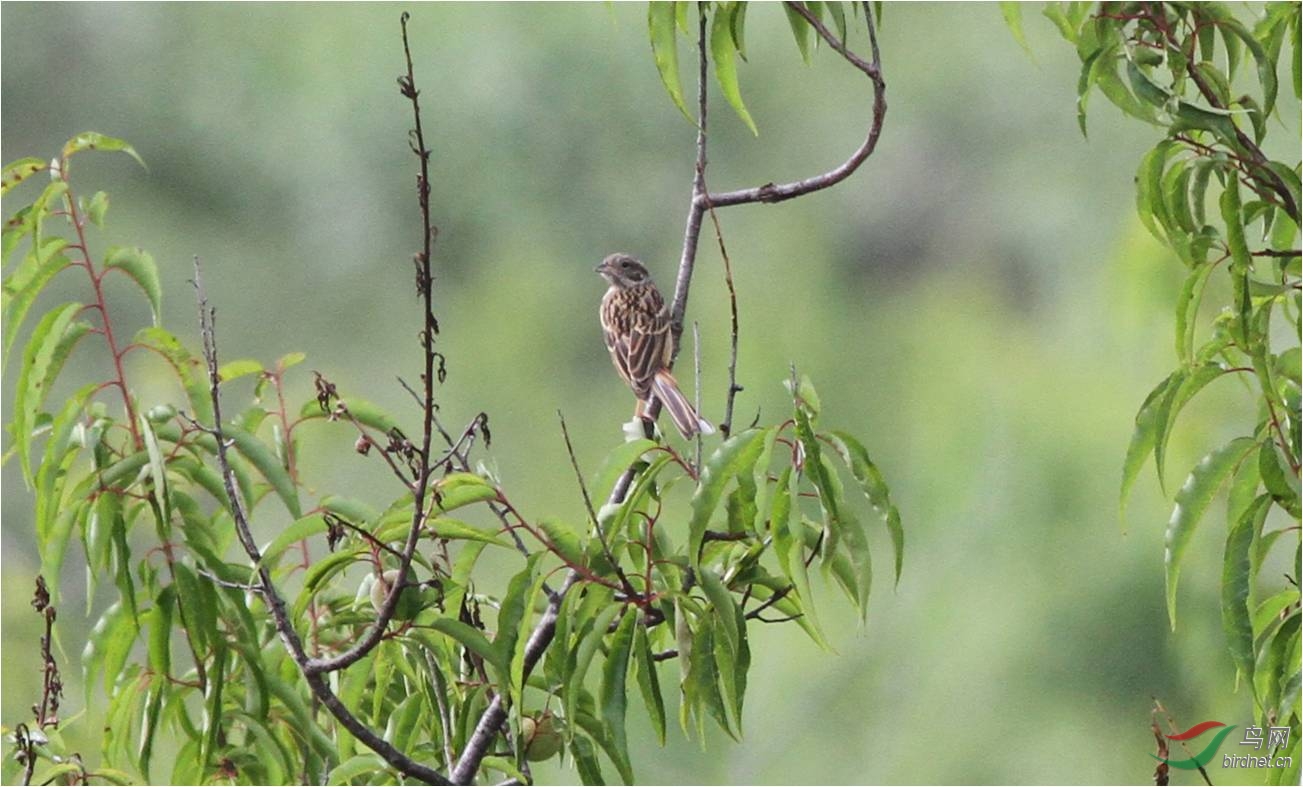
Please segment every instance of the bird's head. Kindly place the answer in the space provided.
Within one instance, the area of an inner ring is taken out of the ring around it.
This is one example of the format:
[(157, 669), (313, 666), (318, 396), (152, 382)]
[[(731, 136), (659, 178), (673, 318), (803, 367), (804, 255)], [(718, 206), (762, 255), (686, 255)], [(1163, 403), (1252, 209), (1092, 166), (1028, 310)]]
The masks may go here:
[(615, 253), (607, 256), (594, 270), (616, 288), (628, 288), (649, 281), (650, 276), (645, 266), (638, 260), (630, 255), (622, 253)]

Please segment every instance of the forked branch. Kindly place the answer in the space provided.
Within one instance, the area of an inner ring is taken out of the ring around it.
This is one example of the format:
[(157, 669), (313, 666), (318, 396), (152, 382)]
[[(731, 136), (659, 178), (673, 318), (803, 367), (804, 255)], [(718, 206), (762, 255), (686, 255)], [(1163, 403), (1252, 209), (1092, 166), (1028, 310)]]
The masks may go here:
[[(811, 14), (802, 3), (788, 3), (833, 49), (872, 81), (874, 94), (872, 120), (865, 140), (845, 163), (823, 174), (782, 185), (768, 184), (750, 189), (712, 194), (706, 188), (708, 93), (707, 89), (708, 61), (706, 16), (699, 6), (697, 47), (698, 61), (696, 158), (682, 251), (671, 308), (673, 357), (677, 359), (703, 218), (710, 206), (718, 207), (759, 202), (779, 202), (833, 186), (852, 175), (875, 150), (886, 115), (885, 82), (881, 74), (879, 49), (871, 9), (865, 1), (863, 7), (870, 40), (871, 60), (867, 61), (851, 51)], [(507, 713), (502, 698), (498, 695), (481, 717), (473, 735), (451, 775), (455, 783), (466, 784), (472, 779)], [(553, 597), (533, 630), (527, 643), (524, 663), (526, 676), (554, 638), (558, 611), (567, 591), (579, 580), (573, 569), (568, 574), (560, 591)], [(624, 501), (636, 471), (630, 468), (616, 481), (607, 504), (618, 505)], [(648, 414), (653, 421), (660, 412), (660, 402), (653, 401)]]

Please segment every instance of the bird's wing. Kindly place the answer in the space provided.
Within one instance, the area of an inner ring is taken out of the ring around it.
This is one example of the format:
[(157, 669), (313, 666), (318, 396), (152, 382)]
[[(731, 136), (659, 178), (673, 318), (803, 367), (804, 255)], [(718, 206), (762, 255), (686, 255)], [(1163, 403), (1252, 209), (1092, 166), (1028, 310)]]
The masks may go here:
[(653, 288), (646, 288), (631, 311), (632, 317), (625, 339), (624, 354), (628, 377), (639, 395), (645, 398), (656, 372), (666, 367), (670, 348), (670, 313), (659, 293)]

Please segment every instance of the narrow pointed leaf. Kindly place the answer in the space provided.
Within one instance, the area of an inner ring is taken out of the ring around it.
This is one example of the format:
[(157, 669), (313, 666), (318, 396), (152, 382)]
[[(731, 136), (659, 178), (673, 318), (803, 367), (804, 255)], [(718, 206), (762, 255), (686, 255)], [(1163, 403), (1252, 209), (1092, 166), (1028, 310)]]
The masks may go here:
[(1176, 621), (1176, 594), (1182, 559), (1195, 530), (1219, 489), (1239, 464), (1258, 445), (1252, 438), (1240, 437), (1206, 456), (1194, 469), (1181, 489), (1176, 494), (1175, 504), (1165, 535), (1165, 555), (1166, 593), (1169, 618), (1174, 630)]
[[(723, 9), (717, 10), (713, 20), (710, 35), (710, 45), (716, 78), (726, 99), (739, 117), (747, 126), (754, 135), (758, 135), (758, 130), (744, 103), (740, 91), (734, 57), (735, 47), (730, 29), (730, 18), (736, 7), (735, 5), (727, 11)], [(785, 4), (784, 9), (792, 13)], [(803, 19), (800, 25), (805, 26)]]
[(689, 121), (695, 123), (686, 105), (680, 80), (678, 66), (677, 37), (675, 21), (675, 8), (678, 3), (670, 2), (649, 2), (648, 7), (648, 26), (653, 58), (665, 89), (678, 108)]

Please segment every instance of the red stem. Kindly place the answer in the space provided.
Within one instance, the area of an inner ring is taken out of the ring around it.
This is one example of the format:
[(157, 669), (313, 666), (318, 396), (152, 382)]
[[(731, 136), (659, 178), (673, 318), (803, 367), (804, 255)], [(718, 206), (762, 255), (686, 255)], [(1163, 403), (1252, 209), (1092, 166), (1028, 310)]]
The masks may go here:
[[(143, 445), (136, 421), (135, 408), (128, 392), (122, 360), (122, 353), (119, 349), (107, 308), (100, 277), (97, 276), (88, 252), (83, 220), (78, 211), (75, 197), (70, 185), (67, 194), (70, 218), (78, 238), (78, 243), (74, 247), (80, 250), (83, 258), (81, 264), (87, 271), (95, 296), (94, 307), (98, 309), (102, 318), (102, 331), (113, 361), (115, 377), (114, 381), (122, 394), (134, 447), (139, 450)], [(62, 171), (67, 172), (66, 164)], [(63, 181), (68, 182), (66, 174)]]

